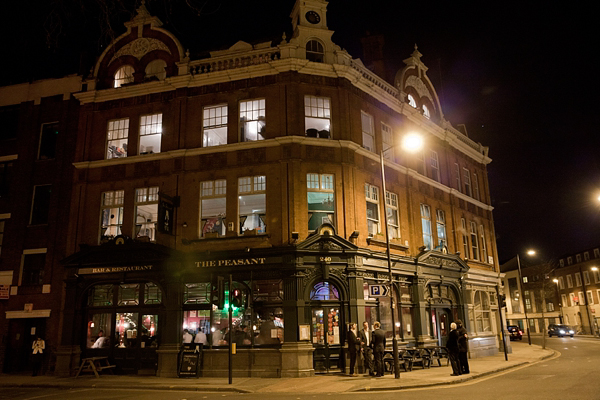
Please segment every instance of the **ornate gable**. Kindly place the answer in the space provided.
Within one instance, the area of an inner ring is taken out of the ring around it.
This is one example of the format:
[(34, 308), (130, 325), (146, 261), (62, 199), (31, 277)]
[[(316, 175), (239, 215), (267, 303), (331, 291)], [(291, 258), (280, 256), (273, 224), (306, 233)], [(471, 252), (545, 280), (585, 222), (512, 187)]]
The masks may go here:
[(354, 251), (358, 250), (358, 247), (345, 239), (337, 235), (335, 231), (335, 227), (331, 224), (325, 223), (319, 227), (316, 231), (305, 240), (297, 245), (298, 250), (329, 251)]
[(442, 269), (457, 271), (464, 273), (469, 270), (469, 266), (461, 259), (459, 255), (455, 254), (449, 254), (437, 251), (432, 250), (428, 250), (420, 253), (417, 257), (418, 263), (428, 265), (434, 267), (436, 266)]

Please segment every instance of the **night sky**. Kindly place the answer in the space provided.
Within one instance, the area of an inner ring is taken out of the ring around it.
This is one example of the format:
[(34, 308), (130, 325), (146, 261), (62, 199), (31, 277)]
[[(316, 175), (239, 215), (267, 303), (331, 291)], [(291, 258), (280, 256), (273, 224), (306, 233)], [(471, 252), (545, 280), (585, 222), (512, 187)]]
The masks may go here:
[[(600, 193), (600, 146), (598, 113), (592, 96), (598, 91), (598, 34), (590, 10), (578, 9), (576, 3), (547, 3), (540, 7), (502, 2), (494, 5), (423, 2), (394, 2), (387, 0), (330, 0), (328, 10), (328, 27), (335, 32), (332, 40), (356, 58), (363, 57), (359, 39), (367, 34), (384, 34), (387, 67), (391, 78), (417, 45), (441, 100), (445, 116), (454, 126), (465, 123), (470, 138), (489, 147), (492, 161), (488, 168), (500, 262), (530, 248), (535, 248), (544, 260), (600, 245), (600, 203), (595, 199)], [(0, 67), (0, 85), (75, 73), (86, 74), (112, 37), (104, 22), (109, 20), (117, 36), (125, 31), (122, 22), (130, 19), (136, 4), (131, 0), (66, 0), (44, 1), (23, 0), (2, 5), (7, 17), (2, 25), (4, 57)], [(188, 0), (201, 14), (189, 8), (184, 1), (148, 0), (146, 6), (192, 53), (193, 58), (210, 51), (229, 47), (239, 40), (253, 42), (280, 40), (282, 32), (291, 35), (290, 15), (294, 0), (217, 1)], [(109, 18), (100, 18), (103, 8), (108, 10)]]

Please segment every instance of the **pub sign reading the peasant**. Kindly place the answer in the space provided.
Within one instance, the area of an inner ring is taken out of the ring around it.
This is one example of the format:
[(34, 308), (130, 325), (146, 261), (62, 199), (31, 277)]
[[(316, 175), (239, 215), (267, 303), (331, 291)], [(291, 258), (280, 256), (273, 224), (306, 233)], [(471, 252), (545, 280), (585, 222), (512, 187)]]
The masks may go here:
[(266, 263), (266, 258), (262, 257), (256, 258), (250, 258), (230, 259), (214, 260), (200, 261), (196, 261), (194, 265), (198, 268), (213, 267), (234, 266), (255, 265), (262, 265)]

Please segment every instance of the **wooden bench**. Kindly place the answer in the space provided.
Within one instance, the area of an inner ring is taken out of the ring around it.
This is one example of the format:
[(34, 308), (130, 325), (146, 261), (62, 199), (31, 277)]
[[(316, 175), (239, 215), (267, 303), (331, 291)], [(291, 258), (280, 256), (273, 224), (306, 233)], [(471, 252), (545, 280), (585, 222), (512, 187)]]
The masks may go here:
[[(386, 350), (384, 356), (383, 363), (384, 361), (384, 371), (390, 372), (390, 373), (394, 374), (394, 365), (393, 350)], [(399, 349), (398, 352), (398, 362), (399, 368), (401, 365), (405, 372), (409, 371), (408, 370), (407, 360), (403, 356), (404, 351)]]
[(415, 364), (420, 364), (424, 369), (430, 367), (430, 361), (427, 355), (424, 356), (425, 352), (424, 349), (414, 348), (416, 349), (407, 349), (403, 355), (404, 360), (408, 363), (408, 367), (411, 372)]
[(113, 373), (112, 369), (116, 367), (116, 365), (111, 365), (107, 357), (90, 357), (86, 358), (83, 358), (80, 366), (75, 376), (76, 379), (82, 372), (93, 372), (98, 379), (99, 377), (99, 372), (104, 370), (108, 370)]

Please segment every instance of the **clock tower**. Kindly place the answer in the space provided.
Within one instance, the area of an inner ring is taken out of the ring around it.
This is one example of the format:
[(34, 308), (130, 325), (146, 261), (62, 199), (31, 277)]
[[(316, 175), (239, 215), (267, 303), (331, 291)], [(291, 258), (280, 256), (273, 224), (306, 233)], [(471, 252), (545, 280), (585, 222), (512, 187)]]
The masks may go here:
[(294, 37), (300, 27), (305, 27), (313, 29), (317, 28), (318, 29), (327, 30), (326, 13), (328, 3), (324, 0), (297, 0), (291, 14)]

